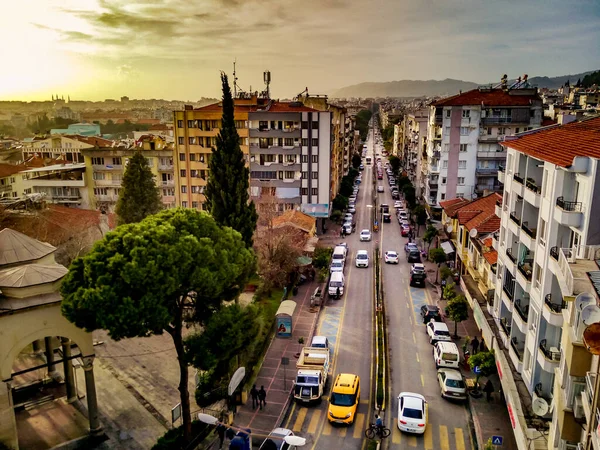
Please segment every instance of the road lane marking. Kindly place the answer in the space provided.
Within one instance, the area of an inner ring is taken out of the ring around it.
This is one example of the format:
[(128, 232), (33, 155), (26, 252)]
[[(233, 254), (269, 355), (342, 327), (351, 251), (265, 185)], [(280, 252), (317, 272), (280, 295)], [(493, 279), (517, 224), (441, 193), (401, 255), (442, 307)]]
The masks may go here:
[(413, 324), (412, 315), (411, 317), (410, 315), (410, 319), (411, 327)]
[(440, 438), (440, 449), (443, 450), (449, 450), (448, 430), (446, 426), (442, 425), (439, 426)]
[(317, 410), (314, 410), (309, 424), (307, 432), (311, 434), (315, 434), (317, 427), (319, 423), (321, 414), (321, 410), (315, 409)]
[(407, 309), (410, 309), (410, 306), (408, 302), (406, 304)]
[(411, 447), (416, 447), (417, 445), (417, 440), (416, 436), (413, 435), (408, 437), (408, 445)]
[(420, 362), (420, 360), (419, 355), (420, 354), (416, 353), (416, 358), (417, 362), (421, 363)]
[[(416, 344), (416, 336), (414, 332), (412, 334), (414, 343)], [(417, 358), (418, 360), (418, 356), (417, 354)]]
[(421, 373), (420, 377), (422, 386), (424, 387), (425, 386), (424, 379), (423, 375)]
[[(402, 434), (395, 423), (393, 428), (392, 437), (392, 443), (396, 444), (400, 444), (401, 442), (401, 436)], [(394, 422), (396, 422), (396, 420), (398, 419), (394, 418)]]
[(456, 450), (465, 450), (465, 445), (463, 431), (461, 428), (455, 428), (455, 434)]
[(337, 433), (338, 437), (346, 437), (347, 431), (347, 426), (342, 427), (344, 428), (339, 428)]
[[(320, 435), (318, 436), (323, 435), (327, 436), (331, 435), (332, 430), (332, 426), (330, 422), (327, 420), (325, 423), (325, 424)], [(315, 444), (316, 446), (316, 443)]]
[(432, 426), (427, 426), (424, 435), (424, 449), (427, 450), (433, 450), (432, 430)]
[(296, 406), (296, 402), (294, 402), (288, 418), (285, 425), (285, 428), (289, 429), (289, 425), (293, 416)]
[(365, 419), (365, 414), (361, 413), (358, 413), (356, 419), (356, 423), (354, 424), (353, 437), (356, 438), (361, 438), (363, 434), (364, 425)]
[(293, 429), (294, 432), (299, 432), (302, 430), (302, 426), (306, 416), (308, 409), (309, 408), (303, 407), (299, 410), (299, 411), (298, 415), (294, 424)]

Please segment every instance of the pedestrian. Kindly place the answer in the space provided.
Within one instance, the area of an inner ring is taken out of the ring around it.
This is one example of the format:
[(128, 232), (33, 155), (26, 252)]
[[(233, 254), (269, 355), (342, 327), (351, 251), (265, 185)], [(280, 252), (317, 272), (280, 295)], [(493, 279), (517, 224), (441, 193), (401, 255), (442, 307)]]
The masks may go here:
[(255, 409), (259, 404), (258, 397), (259, 399), (259, 392), (257, 389), (255, 383), (250, 391), (250, 393), (252, 400), (252, 408)]
[(262, 410), (263, 404), (266, 408), (266, 392), (263, 385), (261, 388), (258, 392), (259, 405), (261, 410)]
[(235, 436), (235, 430), (234, 432), (233, 428), (227, 428), (226, 432), (225, 434), (228, 440), (231, 441), (233, 440)]
[(227, 428), (221, 423), (220, 422), (216, 429), (219, 439), (219, 449), (221, 449), (223, 445), (225, 439), (225, 435)]
[(483, 390), (486, 394), (486, 398), (487, 402), (490, 402), (492, 399), (492, 393), (494, 392), (494, 388), (492, 383), (491, 380), (488, 379), (483, 389)]
[(341, 227), (340, 232), (340, 237), (344, 237), (344, 229), (345, 228)]
[(478, 353), (480, 343), (476, 335), (471, 342), (472, 352), (473, 355), (477, 354), (477, 351)]
[(336, 289), (336, 299), (339, 299), (341, 295), (341, 291), (339, 285)]

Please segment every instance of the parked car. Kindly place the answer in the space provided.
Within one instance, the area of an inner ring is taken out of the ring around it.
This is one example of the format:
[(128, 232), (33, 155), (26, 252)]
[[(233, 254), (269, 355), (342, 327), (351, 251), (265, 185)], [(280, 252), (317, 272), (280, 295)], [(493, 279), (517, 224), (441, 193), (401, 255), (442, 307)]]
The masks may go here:
[(411, 230), (410, 226), (406, 224), (402, 224), (401, 227), (401, 234), (403, 237), (407, 237), (409, 234)]
[(348, 212), (355, 215), (356, 211), (355, 205), (350, 205), (348, 209)]
[(275, 428), (260, 445), (259, 450), (297, 450), (297, 445), (291, 445), (284, 441), (284, 437), (285, 438), (289, 436), (294, 436), (293, 431), (285, 428)]
[(408, 242), (410, 243), (406, 243), (404, 249), (406, 253), (408, 253), (412, 250), (419, 251), (416, 243)]
[(428, 335), (430, 343), (432, 345), (439, 341), (446, 342), (451, 342), (451, 337), (449, 329), (445, 323), (441, 322), (430, 321), (426, 326), (426, 331)]
[(437, 374), (442, 397), (448, 399), (463, 400), (467, 400), (466, 387), (462, 374), (457, 369), (439, 368)]
[(383, 193), (384, 191), (384, 189), (382, 185), (379, 185), (377, 188), (377, 192), (379, 193)]
[(337, 272), (343, 272), (344, 268), (344, 263), (341, 261), (332, 261), (330, 267), (330, 273)]
[(425, 304), (427, 305), (422, 305), (420, 309), (420, 313), (423, 323), (428, 323), (432, 320), (441, 322), (442, 320), (439, 307), (437, 305)]
[(392, 199), (396, 200), (399, 199), (399, 192), (397, 191), (392, 191), (392, 195), (391, 193)]

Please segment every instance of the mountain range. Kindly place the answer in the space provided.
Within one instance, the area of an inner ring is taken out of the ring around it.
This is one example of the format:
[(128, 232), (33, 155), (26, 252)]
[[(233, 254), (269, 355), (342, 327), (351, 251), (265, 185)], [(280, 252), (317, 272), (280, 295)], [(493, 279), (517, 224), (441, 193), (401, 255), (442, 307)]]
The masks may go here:
[[(385, 82), (366, 82), (341, 88), (333, 92), (330, 96), (334, 98), (341, 98), (358, 97), (362, 98), (373, 97), (405, 97), (440, 96), (453, 95), (463, 91), (474, 89), (482, 85), (488, 85), (491, 83), (478, 83), (453, 79), (446, 79), (442, 80), (404, 80)], [(548, 88), (555, 89), (565, 84), (567, 80), (572, 84), (576, 83), (578, 79), (582, 79), (586, 75), (595, 71), (582, 72), (584, 73), (552, 77), (541, 76), (528, 78), (529, 83), (540, 88)], [(500, 81), (496, 81), (490, 84), (496, 85)]]

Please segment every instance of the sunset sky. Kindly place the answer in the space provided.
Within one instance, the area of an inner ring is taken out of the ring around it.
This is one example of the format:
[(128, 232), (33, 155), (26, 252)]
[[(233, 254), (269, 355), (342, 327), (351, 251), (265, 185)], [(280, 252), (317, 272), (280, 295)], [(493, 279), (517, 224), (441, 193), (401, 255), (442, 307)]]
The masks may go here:
[(238, 84), (245, 89), (263, 89), (262, 72), (268, 68), (272, 74), (272, 92), (275, 97), (292, 97), (308, 86), (311, 93), (329, 93), (337, 88), (366, 81), (454, 78), (483, 83), (498, 80), (504, 72), (514, 78), (522, 74), (555, 76), (597, 69), (600, 65), (600, 1), (592, 0), (294, 0), (2, 0), (1, 50), (3, 69), (0, 73), (0, 100), (44, 100), (56, 93), (74, 99), (98, 100), (126, 95), (132, 98), (158, 98), (188, 100), (220, 96), (219, 69), (231, 73), (233, 60), (237, 59)]

